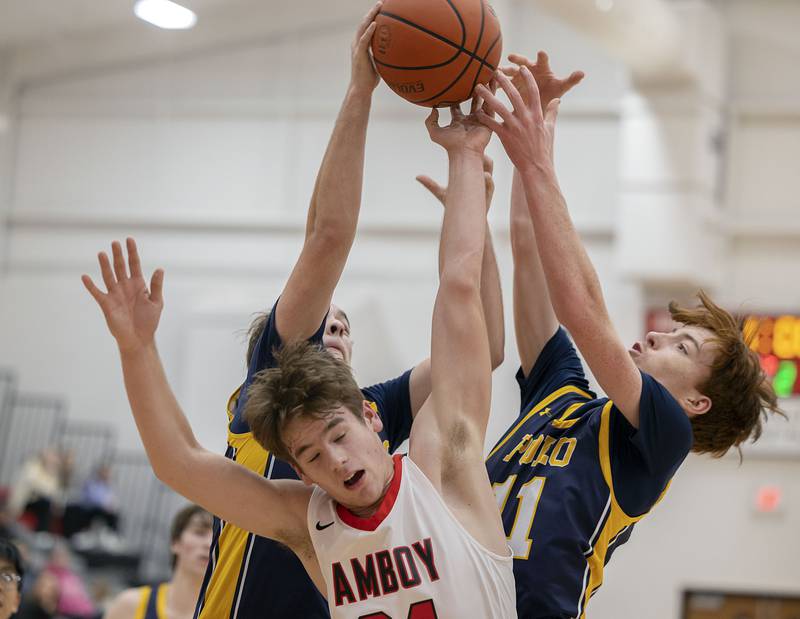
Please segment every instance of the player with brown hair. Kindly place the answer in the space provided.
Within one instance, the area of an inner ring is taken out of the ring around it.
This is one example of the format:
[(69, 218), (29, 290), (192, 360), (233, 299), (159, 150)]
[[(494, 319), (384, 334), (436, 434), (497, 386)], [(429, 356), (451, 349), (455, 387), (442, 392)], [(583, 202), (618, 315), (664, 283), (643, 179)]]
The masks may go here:
[(193, 616), (197, 598), (205, 571), (211, 540), (211, 515), (198, 505), (188, 505), (176, 513), (172, 521), (170, 534), (173, 574), (169, 581), (157, 585), (134, 588), (123, 591), (113, 600), (104, 615), (104, 619), (187, 619)]
[[(486, 217), (482, 163), (490, 132), (454, 107), (452, 124), (439, 128), (435, 110), (426, 124), (433, 140), (446, 148), (450, 162), (450, 180), (440, 246), (442, 269), (433, 318), (431, 358), (431, 394), (417, 416), (411, 432), (409, 457), (389, 456), (380, 439), (381, 419), (364, 399), (342, 362), (309, 343), (293, 343), (276, 352), (277, 364), (255, 376), (245, 414), (263, 447), (275, 449), (289, 458), (301, 480), (269, 480), (200, 447), (166, 380), (154, 339), (163, 304), (163, 271), (157, 270), (147, 290), (134, 241), (129, 238), (127, 265), (119, 243), (112, 246), (114, 269), (105, 253), (100, 254), (100, 265), (107, 292), (99, 290), (87, 275), (82, 280), (100, 307), (120, 352), (127, 393), (136, 423), (156, 475), (174, 489), (238, 526), (287, 545), (299, 558), (318, 587), (328, 592), (328, 604), (334, 617), (473, 616), (502, 619), (516, 615), (511, 559), (483, 462), (483, 443), (489, 414), (491, 385), (491, 354), (480, 293)], [(284, 418), (280, 425), (268, 422), (276, 413)]]
[[(516, 337), (521, 360), (518, 376), (522, 402), (519, 416), (490, 453), (487, 464), (514, 557), (519, 617), (584, 617), (589, 597), (602, 585), (604, 568), (614, 550), (630, 538), (633, 526), (653, 508), (690, 450), (719, 456), (749, 438), (759, 436), (763, 414), (777, 410), (777, 400), (743, 334), (742, 324), (700, 292), (700, 307), (685, 310), (672, 303), (670, 310), (679, 327), (669, 333), (651, 333), (628, 349), (621, 342), (608, 315), (600, 283), (572, 222), (556, 178), (553, 160), (553, 140), (559, 97), (581, 78), (579, 72), (563, 81), (554, 76), (543, 52), (534, 63), (519, 55), (510, 58), (517, 66), (495, 77), (514, 107), (511, 111), (486, 89), (478, 89), (497, 119), (479, 111), (478, 118), (498, 135), (515, 168), (511, 232), (514, 261), (514, 308)], [(572, 342), (561, 324), (567, 329), (608, 398), (598, 398), (591, 390)]]

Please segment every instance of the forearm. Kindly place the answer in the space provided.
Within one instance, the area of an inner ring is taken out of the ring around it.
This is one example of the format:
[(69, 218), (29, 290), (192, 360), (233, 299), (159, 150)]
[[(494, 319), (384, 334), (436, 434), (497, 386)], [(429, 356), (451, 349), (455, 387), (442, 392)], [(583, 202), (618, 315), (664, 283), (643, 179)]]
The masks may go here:
[(501, 286), (498, 266), (488, 223), (485, 230), (485, 238), (481, 271), (480, 292), (481, 300), (488, 336), (492, 368), (496, 369), (504, 360), (505, 336), (503, 303)]
[(439, 250), (440, 270), (441, 277), (453, 276), (476, 283), (476, 290), (480, 283), (480, 271), (482, 267), (486, 228), (485, 221), (485, 202), (475, 198), (484, 195), (484, 184), (482, 172), (483, 159), (480, 154), (470, 151), (456, 151), (449, 154), (449, 179), (446, 205)]
[(569, 329), (571, 325), (587, 316), (599, 316), (607, 314), (598, 276), (586, 252), (576, 229), (571, 219), (554, 171), (548, 167), (528, 170), (522, 176), (528, 206), (534, 229), (535, 237), (553, 308), (559, 321)]
[(320, 230), (337, 231), (345, 242), (351, 242), (355, 235), (361, 199), (366, 137), (372, 97), (371, 91), (361, 90), (351, 85), (342, 104), (317, 177), (309, 209), (307, 225), (307, 237)]
[(121, 352), (121, 358), (125, 387), (137, 427), (152, 467), (157, 476), (170, 486), (181, 485), (181, 479), (192, 474), (189, 455), (198, 445), (190, 426), (181, 409), (169, 385), (154, 342), (149, 346), (132, 351)]
[(529, 211), (522, 179), (519, 172), (515, 170), (512, 184), (510, 218), (511, 243), (513, 262), (513, 305), (515, 337), (522, 367), (525, 374), (529, 373), (547, 341), (556, 331), (558, 324), (550, 298), (534, 230), (533, 222)]

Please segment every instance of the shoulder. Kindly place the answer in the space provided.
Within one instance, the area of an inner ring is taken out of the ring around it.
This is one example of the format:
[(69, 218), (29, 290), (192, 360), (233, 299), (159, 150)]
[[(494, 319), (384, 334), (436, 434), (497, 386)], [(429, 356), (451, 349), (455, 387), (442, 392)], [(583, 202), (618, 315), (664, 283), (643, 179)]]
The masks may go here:
[(114, 598), (103, 617), (103, 619), (133, 619), (142, 601), (147, 595), (151, 589), (150, 587), (140, 587), (128, 589), (123, 591)]

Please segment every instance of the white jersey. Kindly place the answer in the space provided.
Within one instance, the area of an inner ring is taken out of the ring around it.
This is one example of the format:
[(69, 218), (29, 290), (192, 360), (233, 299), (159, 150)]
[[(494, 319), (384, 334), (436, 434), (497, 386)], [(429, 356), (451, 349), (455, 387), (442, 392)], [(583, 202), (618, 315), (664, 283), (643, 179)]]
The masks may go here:
[(359, 518), (337, 503), (322, 489), (315, 487), (308, 508), (308, 527), (326, 585), (332, 619), (461, 619), (465, 618), (498, 619), (513, 619), (517, 617), (512, 555), (500, 556), (484, 548), (459, 523), (425, 474), (407, 457), (394, 455), (395, 474), (389, 489), (376, 513), (371, 518)]

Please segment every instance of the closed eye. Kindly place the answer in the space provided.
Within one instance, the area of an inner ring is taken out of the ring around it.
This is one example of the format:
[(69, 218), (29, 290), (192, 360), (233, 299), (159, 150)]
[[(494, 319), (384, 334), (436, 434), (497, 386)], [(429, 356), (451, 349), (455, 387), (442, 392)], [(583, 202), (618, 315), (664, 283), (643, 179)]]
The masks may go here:
[(345, 433), (342, 434), (333, 440), (337, 443), (339, 442), (345, 437)]
[(681, 343), (677, 345), (680, 351), (687, 355), (688, 355), (688, 350), (686, 346), (682, 343)]
[(319, 453), (316, 453), (313, 457), (308, 460), (309, 463), (314, 462), (319, 457)]

